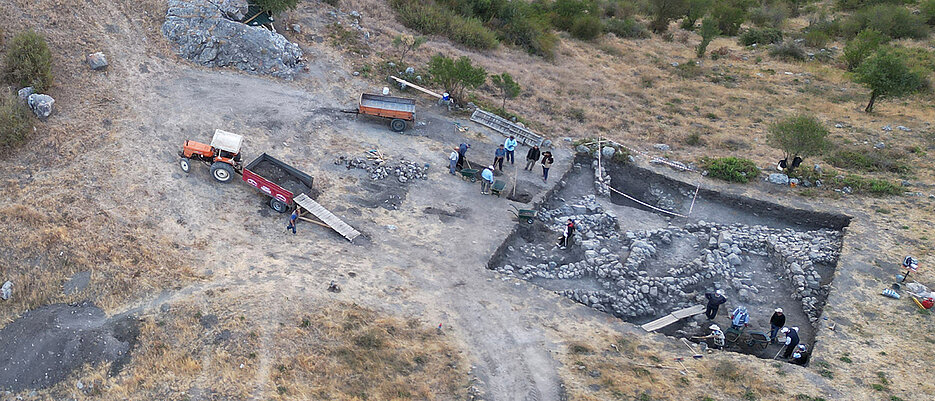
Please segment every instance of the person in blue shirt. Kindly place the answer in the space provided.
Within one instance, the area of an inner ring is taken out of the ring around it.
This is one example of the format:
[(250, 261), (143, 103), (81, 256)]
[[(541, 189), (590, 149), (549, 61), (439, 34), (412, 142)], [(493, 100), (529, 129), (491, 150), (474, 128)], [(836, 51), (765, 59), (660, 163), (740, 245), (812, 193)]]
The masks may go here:
[(732, 328), (738, 329), (742, 328), (746, 326), (749, 320), (749, 316), (747, 310), (744, 306), (738, 306), (731, 314), (731, 318)]
[(517, 145), (517, 141), (516, 141), (514, 136), (510, 136), (510, 137), (506, 139), (504, 143), (504, 147), (506, 151), (506, 159), (512, 164), (514, 164), (514, 152)]
[(287, 226), (287, 230), (291, 229), (294, 235), (296, 234), (296, 223), (298, 216), (298, 208), (296, 208), (292, 213), (290, 216), (288, 225)]
[(506, 153), (507, 153), (505, 148), (502, 144), (495, 150), (495, 158), (493, 164), (491, 168), (499, 164), (499, 170), (503, 172), (503, 163)]
[(491, 165), (484, 169), (481, 175), (482, 179), (481, 183), (482, 187), (481, 194), (489, 194), (490, 188), (494, 181), (494, 176), (493, 171), (494, 167)]

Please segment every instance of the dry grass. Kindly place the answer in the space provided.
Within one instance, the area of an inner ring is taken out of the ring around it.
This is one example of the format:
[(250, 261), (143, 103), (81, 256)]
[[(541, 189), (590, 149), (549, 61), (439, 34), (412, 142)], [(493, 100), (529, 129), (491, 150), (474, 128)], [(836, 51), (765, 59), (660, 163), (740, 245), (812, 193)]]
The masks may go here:
[(313, 315), (303, 315), (296, 309), (294, 325), (283, 326), (275, 335), (285, 349), (293, 349), (297, 352), (281, 353), (274, 361), (271, 377), (276, 389), (275, 399), (325, 399), (358, 400), (376, 399), (385, 400), (407, 399), (422, 400), (458, 398), (466, 386), (466, 373), (458, 353), (439, 333), (414, 320), (406, 321), (384, 317), (354, 304), (317, 310)]

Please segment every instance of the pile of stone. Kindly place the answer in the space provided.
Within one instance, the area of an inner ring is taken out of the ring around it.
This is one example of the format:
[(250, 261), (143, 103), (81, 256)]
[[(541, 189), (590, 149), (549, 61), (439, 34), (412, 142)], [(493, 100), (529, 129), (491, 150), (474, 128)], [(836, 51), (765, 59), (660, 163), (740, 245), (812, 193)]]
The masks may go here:
[(335, 165), (343, 165), (348, 169), (363, 169), (368, 172), (372, 180), (381, 180), (391, 176), (396, 178), (397, 182), (404, 183), (416, 179), (427, 180), (428, 176), (428, 164), (419, 163), (402, 159), (392, 162), (387, 162), (381, 159), (372, 159), (357, 157), (349, 157), (341, 156), (334, 160)]
[[(643, 231), (628, 231), (622, 236), (618, 235), (616, 216), (603, 210), (592, 194), (573, 204), (567, 204), (553, 210), (541, 209), (539, 219), (554, 230), (557, 238), (568, 218), (576, 219), (579, 228), (581, 253), (557, 252), (554, 245), (525, 244), (519, 250), (524, 261), (538, 261), (517, 267), (506, 265), (495, 269), (501, 273), (526, 279), (588, 279), (597, 281), (600, 288), (562, 290), (557, 293), (581, 303), (622, 318), (650, 317), (704, 302), (703, 292), (710, 286), (736, 290), (740, 302), (749, 302), (760, 290), (752, 280), (753, 272), (743, 267), (755, 257), (766, 257), (769, 261), (768, 269), (789, 282), (794, 290), (792, 297), (801, 302), (804, 311), (812, 324), (816, 325), (829, 289), (816, 268), (820, 264), (835, 264), (838, 258), (842, 237), (841, 232), (824, 229), (806, 232), (740, 224), (724, 225), (701, 221), (681, 228), (672, 226), (662, 229)], [(675, 241), (687, 241), (692, 247), (687, 256), (661, 252), (659, 247), (669, 247)], [(647, 271), (661, 263), (669, 265), (665, 271)]]
[(162, 33), (173, 44), (177, 53), (182, 57), (203, 65), (214, 67), (232, 66), (248, 72), (266, 74), (291, 80), (301, 68), (303, 54), (299, 46), (289, 41), (279, 34), (262, 27), (249, 26), (241, 22), (247, 9), (247, 0), (169, 0), (166, 20), (162, 27)]

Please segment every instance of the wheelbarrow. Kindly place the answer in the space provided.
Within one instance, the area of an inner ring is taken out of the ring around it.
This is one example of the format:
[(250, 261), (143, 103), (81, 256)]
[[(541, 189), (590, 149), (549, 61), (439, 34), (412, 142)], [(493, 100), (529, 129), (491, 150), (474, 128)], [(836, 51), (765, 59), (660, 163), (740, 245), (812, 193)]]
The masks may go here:
[(469, 180), (473, 183), (477, 182), (477, 178), (479, 171), (478, 169), (461, 169), (460, 172), (461, 175), (463, 180)]
[(495, 195), (500, 198), (501, 191), (502, 193), (505, 187), (506, 183), (506, 182), (501, 180), (497, 180), (492, 184), (491, 189), (491, 194)]
[(512, 205), (510, 205), (515, 211), (510, 212), (516, 215), (519, 222), (524, 221), (529, 224), (534, 224), (534, 219), (537, 215), (537, 211), (528, 209), (519, 209)]

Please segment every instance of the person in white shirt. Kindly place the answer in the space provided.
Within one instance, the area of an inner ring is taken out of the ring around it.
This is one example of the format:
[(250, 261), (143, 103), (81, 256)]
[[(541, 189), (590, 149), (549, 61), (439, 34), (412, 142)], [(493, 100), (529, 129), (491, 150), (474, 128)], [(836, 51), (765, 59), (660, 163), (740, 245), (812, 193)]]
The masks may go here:
[(449, 164), (450, 174), (455, 175), (456, 169), (456, 165), (459, 159), (459, 155), (457, 147), (450, 153), (449, 158)]

